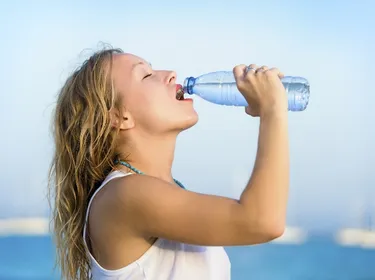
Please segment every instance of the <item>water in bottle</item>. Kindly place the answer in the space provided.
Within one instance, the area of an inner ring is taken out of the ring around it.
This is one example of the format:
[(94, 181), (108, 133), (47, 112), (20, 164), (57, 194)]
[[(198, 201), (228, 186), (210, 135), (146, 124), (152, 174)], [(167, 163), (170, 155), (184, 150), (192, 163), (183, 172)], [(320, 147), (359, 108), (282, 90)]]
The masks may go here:
[[(245, 99), (238, 89), (235, 80), (233, 72), (229, 71), (219, 71), (202, 75), (196, 78), (192, 77), (188, 77), (184, 81), (183, 89), (185, 93), (199, 96), (203, 99), (216, 104), (231, 106), (246, 106), (248, 105)], [(310, 93), (310, 87), (308, 81), (301, 77), (284, 76), (281, 80), (286, 90), (286, 94), (288, 95), (288, 111), (304, 111), (308, 104)]]

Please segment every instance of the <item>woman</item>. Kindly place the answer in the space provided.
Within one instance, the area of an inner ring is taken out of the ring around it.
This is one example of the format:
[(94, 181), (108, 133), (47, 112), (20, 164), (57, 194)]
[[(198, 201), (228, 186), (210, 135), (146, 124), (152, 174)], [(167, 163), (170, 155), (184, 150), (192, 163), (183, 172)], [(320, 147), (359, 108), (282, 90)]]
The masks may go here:
[(51, 171), (51, 193), (53, 193), (54, 215), (53, 219), (60, 267), (65, 279), (71, 279), (174, 279), (215, 280), (230, 279), (230, 262), (222, 246), (255, 244), (267, 242), (281, 235), (284, 229), (289, 179), (287, 120), (287, 103), (285, 90), (280, 80), (281, 74), (277, 69), (240, 65), (234, 68), (237, 86), (251, 106), (245, 109), (248, 115), (260, 117), (259, 145), (253, 173), (239, 200), (216, 196), (195, 193), (184, 189), (181, 183), (173, 179), (171, 172), (177, 134), (197, 123), (198, 117), (191, 100), (177, 100), (176, 94), (180, 88), (176, 83), (176, 72), (154, 70), (145, 60), (117, 49), (111, 49), (98, 52), (89, 58), (67, 81), (59, 94), (54, 121), (54, 133), (56, 149)]

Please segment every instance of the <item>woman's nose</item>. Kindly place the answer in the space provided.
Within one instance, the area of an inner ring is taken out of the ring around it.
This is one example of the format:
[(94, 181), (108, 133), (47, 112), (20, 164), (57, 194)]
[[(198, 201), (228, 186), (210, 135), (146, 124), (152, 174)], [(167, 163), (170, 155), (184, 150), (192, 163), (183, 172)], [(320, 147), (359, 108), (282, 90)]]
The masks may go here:
[(177, 75), (175, 71), (167, 71), (166, 74), (166, 82), (167, 84), (175, 82)]

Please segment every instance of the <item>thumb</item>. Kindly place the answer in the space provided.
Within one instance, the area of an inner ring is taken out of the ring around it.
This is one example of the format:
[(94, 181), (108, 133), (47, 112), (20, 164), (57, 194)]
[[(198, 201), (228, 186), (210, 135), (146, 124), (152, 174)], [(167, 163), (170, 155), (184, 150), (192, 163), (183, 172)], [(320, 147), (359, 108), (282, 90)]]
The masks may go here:
[(249, 116), (255, 117), (259, 116), (259, 112), (258, 111), (253, 109), (249, 106), (246, 106), (245, 109), (246, 114), (251, 115)]
[(246, 106), (245, 109), (246, 114), (251, 115), (252, 111), (251, 113), (251, 109), (250, 106)]

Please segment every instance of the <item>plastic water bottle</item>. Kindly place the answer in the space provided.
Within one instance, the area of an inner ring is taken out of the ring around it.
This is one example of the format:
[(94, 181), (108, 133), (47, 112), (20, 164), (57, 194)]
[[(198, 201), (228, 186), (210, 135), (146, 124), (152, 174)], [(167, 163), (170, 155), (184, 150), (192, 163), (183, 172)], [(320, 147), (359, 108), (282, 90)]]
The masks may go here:
[[(233, 72), (227, 71), (219, 71), (202, 75), (196, 78), (192, 77), (189, 77), (184, 80), (183, 91), (191, 95), (198, 95), (203, 99), (210, 102), (221, 105), (234, 106), (247, 106), (248, 104), (244, 97), (239, 91), (236, 84)], [(308, 81), (301, 77), (286, 76), (281, 80), (286, 90), (288, 97), (288, 111), (304, 111), (308, 104), (310, 93), (310, 87)]]

